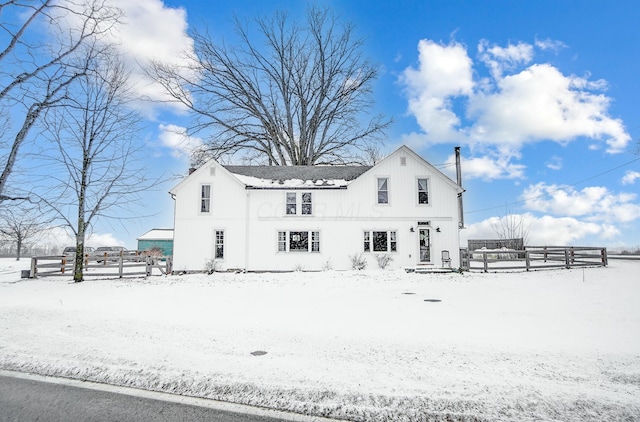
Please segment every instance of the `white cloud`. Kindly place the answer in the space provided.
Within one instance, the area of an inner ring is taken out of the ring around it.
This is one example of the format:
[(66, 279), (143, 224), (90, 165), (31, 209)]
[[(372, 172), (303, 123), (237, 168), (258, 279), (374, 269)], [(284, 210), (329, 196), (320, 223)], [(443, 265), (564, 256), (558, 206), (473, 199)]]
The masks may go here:
[[(134, 85), (141, 98), (157, 101), (169, 100), (162, 87), (150, 80), (144, 72), (144, 68), (149, 66), (152, 61), (156, 60), (174, 64), (180, 64), (186, 61), (186, 55), (193, 51), (193, 40), (187, 35), (187, 14), (185, 8), (172, 8), (165, 6), (161, 0), (109, 0), (111, 4), (123, 10), (125, 22), (114, 37), (119, 44), (119, 49), (123, 54), (130, 67), (133, 71), (132, 76)], [(145, 109), (147, 115), (153, 114), (153, 109), (157, 104), (148, 102), (139, 104)]]
[(598, 221), (611, 224), (627, 223), (640, 218), (640, 204), (634, 202), (638, 195), (630, 193), (622, 193), (614, 194), (605, 187), (587, 187), (579, 191), (571, 187), (540, 183), (530, 186), (524, 190), (522, 197), (525, 203), (525, 207), (529, 210), (563, 216), (581, 217), (586, 218), (590, 221)]
[(546, 162), (546, 167), (552, 170), (557, 170), (555, 171), (562, 169), (562, 158), (557, 156), (553, 156)]
[(177, 158), (189, 158), (194, 151), (200, 148), (203, 144), (201, 138), (191, 137), (186, 133), (186, 128), (171, 124), (160, 124), (158, 127), (160, 131), (159, 138), (161, 145), (170, 149), (173, 156)]
[(623, 185), (632, 184), (634, 184), (636, 180), (640, 178), (640, 172), (628, 170), (625, 174), (621, 181)]
[[(43, 232), (41, 243), (48, 246), (55, 246), (61, 248), (69, 246), (75, 246), (76, 240), (70, 233), (63, 228), (59, 227), (53, 227)], [(124, 242), (116, 238), (113, 233), (95, 233), (95, 232), (88, 235), (85, 240), (85, 245), (94, 247), (105, 246), (124, 246)]]
[[(548, 141), (564, 144), (583, 137), (590, 141), (589, 148), (605, 143), (608, 153), (618, 153), (624, 151), (631, 139), (622, 121), (609, 115), (611, 99), (603, 94), (608, 84), (603, 80), (590, 80), (588, 76), (566, 75), (550, 64), (533, 63), (536, 49), (557, 49), (564, 46), (557, 41), (539, 40), (533, 45), (520, 42), (502, 47), (483, 41), (478, 46), (479, 60), (487, 66), (492, 76), (474, 79), (474, 64), (467, 53), (466, 47), (459, 43), (440, 44), (430, 40), (420, 40), (419, 45), (419, 66), (406, 68), (400, 77), (408, 99), (408, 111), (414, 116), (425, 135), (422, 139), (428, 144), (449, 143), (465, 144), (482, 151), (507, 149), (518, 152), (525, 144)], [(499, 176), (505, 173), (492, 171)], [(481, 161), (487, 157), (476, 157)]]
[(592, 139), (605, 139), (609, 153), (622, 152), (631, 138), (626, 132), (620, 119), (611, 119), (606, 113), (611, 99), (601, 94), (590, 93), (587, 89), (599, 85), (578, 77), (565, 76), (553, 66), (546, 64), (534, 64), (521, 72), (513, 75), (508, 75), (497, 81), (497, 89), (489, 93), (479, 93), (471, 97), (467, 113), (474, 121), (470, 131), (474, 140), (481, 143), (498, 144), (506, 143), (518, 148), (526, 143), (550, 140), (560, 143), (566, 143), (578, 137), (586, 137)]
[(557, 52), (562, 49), (567, 47), (567, 45), (560, 41), (548, 39), (542, 40), (536, 38), (535, 42), (535, 46), (541, 50), (551, 50)]
[(409, 103), (409, 111), (417, 118), (420, 125), (429, 135), (440, 142), (449, 142), (458, 137), (455, 128), (460, 124), (460, 120), (451, 109), (450, 98), (458, 96), (469, 96), (473, 91), (472, 60), (468, 57), (465, 46), (455, 43), (444, 46), (429, 40), (420, 40), (418, 47), (420, 64), (418, 69), (408, 68), (401, 74), (401, 79), (406, 87)]
[[(461, 168), (465, 179), (474, 179), (478, 178), (487, 180), (500, 179), (520, 179), (524, 177), (525, 166), (521, 164), (516, 164), (511, 161), (516, 157), (510, 154), (496, 154), (492, 156), (488, 155), (468, 158), (461, 156)], [(455, 164), (455, 155), (448, 156), (447, 163), (449, 166)]]
[(494, 79), (500, 79), (504, 71), (514, 69), (520, 64), (525, 64), (530, 62), (533, 57), (533, 46), (522, 42), (515, 45), (511, 44), (504, 48), (496, 45), (490, 46), (487, 40), (481, 40), (478, 46), (478, 50), (480, 58), (490, 70)]
[[(572, 217), (555, 217), (547, 215), (537, 217), (529, 213), (512, 215), (511, 218), (517, 218), (522, 217), (523, 221), (530, 229), (528, 233), (527, 244), (532, 245), (552, 245), (557, 246), (574, 245), (594, 236), (598, 239), (603, 240), (610, 239), (620, 233), (618, 229), (611, 225), (580, 220)], [(477, 223), (470, 224), (461, 234), (463, 244), (469, 239), (498, 238), (494, 227), (499, 226), (501, 221), (504, 217), (492, 217)]]
[[(173, 8), (165, 6), (162, 0), (107, 0), (107, 5), (117, 8), (123, 12), (122, 23), (109, 32), (104, 40), (115, 44), (118, 51), (131, 73), (130, 82), (133, 88), (140, 99), (135, 105), (148, 117), (154, 117), (156, 107), (169, 105), (182, 109), (177, 104), (168, 102), (170, 99), (162, 87), (154, 82), (145, 74), (145, 70), (153, 60), (157, 60), (177, 65), (186, 63), (188, 55), (193, 52), (193, 41), (187, 33), (187, 14), (185, 8)], [(72, 28), (79, 23), (77, 15), (69, 14), (67, 18), (67, 25)], [(73, 8), (78, 6), (68, 0), (57, 0)]]

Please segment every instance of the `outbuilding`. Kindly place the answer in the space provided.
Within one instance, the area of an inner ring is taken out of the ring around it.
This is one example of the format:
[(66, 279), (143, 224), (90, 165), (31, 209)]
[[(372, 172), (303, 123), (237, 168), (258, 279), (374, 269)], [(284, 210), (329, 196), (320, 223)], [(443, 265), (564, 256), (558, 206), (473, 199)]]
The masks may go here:
[(174, 229), (156, 228), (151, 230), (150, 230), (138, 238), (137, 239), (137, 247), (139, 251), (146, 251), (154, 249), (161, 249), (163, 256), (173, 256), (174, 233)]

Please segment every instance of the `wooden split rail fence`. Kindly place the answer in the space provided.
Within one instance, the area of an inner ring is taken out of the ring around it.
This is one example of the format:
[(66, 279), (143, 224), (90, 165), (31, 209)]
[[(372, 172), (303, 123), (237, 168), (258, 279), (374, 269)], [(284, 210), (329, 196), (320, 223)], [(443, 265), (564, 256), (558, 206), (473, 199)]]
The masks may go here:
[(461, 261), (466, 269), (485, 272), (503, 270), (523, 270), (527, 271), (541, 269), (608, 266), (607, 250), (603, 247), (567, 247), (545, 246), (526, 246), (523, 250), (503, 249), (479, 249), (471, 251), (461, 250)]
[[(97, 254), (85, 254), (83, 261), (84, 265), (83, 272), (84, 277), (111, 277), (150, 276), (154, 274), (154, 269), (162, 275), (171, 274), (172, 270), (172, 257), (164, 257), (150, 256), (141, 251), (126, 251), (128, 252)], [(31, 279), (40, 276), (74, 276), (75, 256), (41, 256), (31, 258), (31, 267), (28, 275)]]

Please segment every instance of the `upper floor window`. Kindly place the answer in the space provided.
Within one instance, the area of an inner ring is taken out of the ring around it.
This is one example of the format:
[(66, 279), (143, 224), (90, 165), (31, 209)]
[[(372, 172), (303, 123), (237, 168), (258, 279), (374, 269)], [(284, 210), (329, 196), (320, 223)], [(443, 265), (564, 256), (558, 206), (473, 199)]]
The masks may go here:
[(424, 178), (419, 178), (418, 181), (418, 204), (429, 204), (428, 183), (428, 179)]
[(377, 178), (377, 204), (388, 204), (389, 200), (388, 182), (388, 178)]
[(304, 192), (306, 193), (302, 193), (302, 214), (305, 215), (311, 215), (312, 213), (312, 193), (310, 192)]
[[(298, 196), (296, 192), (286, 192), (286, 215), (297, 215), (298, 211)], [(301, 200), (301, 204), (300, 208), (301, 212), (301, 215), (312, 215), (312, 192), (303, 192), (300, 196)]]
[(211, 185), (206, 184), (208, 185), (201, 185), (201, 195), (200, 212), (206, 213), (210, 212), (211, 192)]
[(295, 192), (287, 192), (286, 195), (286, 214), (289, 215), (295, 215), (297, 212), (297, 200), (296, 198), (297, 196)]

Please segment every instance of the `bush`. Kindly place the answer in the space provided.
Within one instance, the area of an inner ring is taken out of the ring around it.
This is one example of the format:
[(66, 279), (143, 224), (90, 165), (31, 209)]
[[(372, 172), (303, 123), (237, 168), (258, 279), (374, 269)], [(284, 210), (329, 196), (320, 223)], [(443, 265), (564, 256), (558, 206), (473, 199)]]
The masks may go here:
[(349, 256), (349, 257), (351, 261), (351, 265), (353, 270), (363, 270), (366, 268), (367, 262), (365, 257), (363, 257), (362, 253), (357, 253), (359, 254), (354, 254), (353, 256)]
[(217, 271), (219, 270), (219, 262), (214, 259), (210, 259), (206, 261), (205, 265), (205, 269), (207, 273), (208, 274), (212, 274)]
[(333, 269), (332, 262), (331, 264), (331, 259), (330, 259), (323, 263), (321, 270), (322, 268), (322, 271), (329, 271)]
[(393, 261), (393, 257), (391, 255), (387, 254), (382, 254), (380, 255), (376, 255), (376, 259), (379, 267), (381, 269), (385, 269), (388, 265), (389, 263)]

